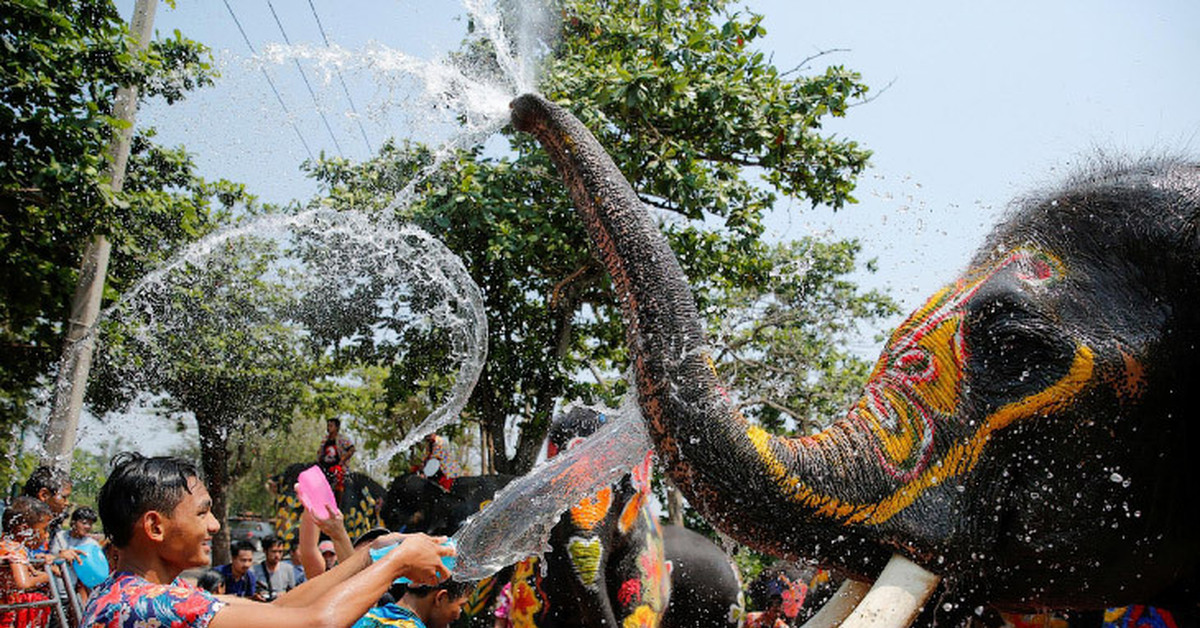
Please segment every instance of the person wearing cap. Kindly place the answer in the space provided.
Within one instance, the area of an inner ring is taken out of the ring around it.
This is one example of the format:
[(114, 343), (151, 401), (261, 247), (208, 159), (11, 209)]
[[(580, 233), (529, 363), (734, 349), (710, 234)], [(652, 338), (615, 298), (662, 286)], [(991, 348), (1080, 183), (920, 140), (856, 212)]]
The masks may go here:
[(338, 559), (333, 541), (328, 540), (319, 542), (318, 549), (324, 561), (326, 571), (330, 570), (338, 564)]

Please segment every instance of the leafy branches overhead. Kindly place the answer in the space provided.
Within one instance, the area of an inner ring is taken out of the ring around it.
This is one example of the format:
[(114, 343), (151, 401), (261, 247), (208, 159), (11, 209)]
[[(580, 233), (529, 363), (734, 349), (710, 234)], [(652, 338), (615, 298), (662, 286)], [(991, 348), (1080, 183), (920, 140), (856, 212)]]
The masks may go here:
[[(569, 109), (592, 130), (648, 205), (655, 207), (717, 340), (728, 345), (722, 365), (740, 384), (767, 371), (777, 358), (796, 370), (789, 381), (834, 383), (826, 401), (812, 386), (770, 400), (802, 416), (824, 415), (854, 377), (867, 368), (833, 344), (857, 321), (868, 323), (889, 310), (890, 302), (879, 295), (862, 295), (842, 277), (854, 268), (855, 246), (802, 243), (772, 246), (763, 239), (763, 220), (780, 193), (837, 209), (854, 201), (851, 191), (870, 154), (854, 142), (823, 135), (819, 130), (826, 117), (844, 115), (850, 103), (867, 93), (856, 74), (836, 67), (808, 76), (778, 70), (753, 44), (765, 33), (761, 16), (728, 10), (723, 0), (570, 0), (561, 3), (561, 38), (545, 44), (552, 51), (538, 89)], [(398, 220), (417, 222), (459, 255), (484, 292), (490, 331), (487, 364), (467, 411), (497, 443), (505, 443), (505, 427), (515, 422), (523, 428), (515, 451), (495, 451), (497, 470), (520, 473), (531, 464), (557, 402), (574, 398), (616, 404), (625, 389), (624, 331), (604, 270), (595, 260), (556, 170), (532, 136), (508, 133), (513, 156), (498, 157), (462, 150), (417, 185), (414, 201), (397, 209)], [(379, 211), (429, 159), (420, 146), (388, 143), (374, 161), (356, 165), (331, 160), (312, 165), (311, 173), (327, 191), (315, 204)], [(813, 312), (758, 331), (732, 322), (757, 310), (805, 308)], [(401, 366), (386, 382), (396, 404), (416, 393)], [(813, 271), (783, 277), (775, 268), (803, 265)], [(464, 55), (474, 59), (488, 48), (469, 40)], [(775, 421), (779, 411), (764, 409), (757, 415)], [(766, 388), (746, 396), (765, 399)], [(773, 342), (791, 343), (788, 347), (767, 348)]]
[(0, 429), (22, 417), (32, 388), (56, 359), (82, 252), (92, 234), (107, 234), (115, 250), (107, 294), (110, 298), (149, 265), (170, 255), (177, 245), (212, 228), (220, 211), (249, 199), (240, 187), (227, 182), (209, 183), (195, 176), (190, 159), (182, 149), (162, 149), (151, 144), (152, 131), (136, 138), (124, 192), (116, 195), (107, 187), (105, 154), (114, 129), (122, 123), (110, 116), (116, 91), (122, 85), (138, 85), (143, 96), (178, 100), (188, 90), (213, 82), (206, 48), (178, 34), (153, 42), (145, 52), (135, 52), (126, 27), (111, 0), (77, 0), (49, 3), (33, 0), (1, 0), (0, 5), (0, 195)]

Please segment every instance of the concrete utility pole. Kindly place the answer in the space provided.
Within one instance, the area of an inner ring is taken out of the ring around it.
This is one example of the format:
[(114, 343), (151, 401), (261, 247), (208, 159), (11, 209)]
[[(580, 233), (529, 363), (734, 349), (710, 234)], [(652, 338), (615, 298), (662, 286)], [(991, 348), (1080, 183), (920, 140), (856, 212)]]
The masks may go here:
[[(101, 304), (111, 246), (105, 235), (95, 235), (85, 251), (78, 285), (72, 302), (70, 318), (54, 392), (54, 402), (45, 432), (43, 464), (70, 470), (81, 408), (93, 356), (95, 327)], [(128, 123), (124, 128), (116, 129), (109, 147), (109, 166), (106, 174), (111, 190), (116, 193), (122, 190), (129, 156), (137, 105), (137, 86), (126, 86), (118, 89), (114, 105), (113, 117)], [(129, 27), (137, 50), (145, 50), (151, 38), (157, 0), (137, 0)]]

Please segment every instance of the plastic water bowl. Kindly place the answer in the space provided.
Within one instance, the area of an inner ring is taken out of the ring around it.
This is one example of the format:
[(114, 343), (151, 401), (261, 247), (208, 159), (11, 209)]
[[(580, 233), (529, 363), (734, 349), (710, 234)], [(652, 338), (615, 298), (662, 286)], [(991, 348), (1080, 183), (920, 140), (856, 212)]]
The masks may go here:
[(299, 474), (297, 481), (297, 494), (305, 509), (323, 518), (329, 517), (329, 512), (340, 512), (338, 508), (334, 494), (324, 474), (319, 466), (314, 465)]
[[(380, 559), (389, 552), (399, 546), (400, 542), (379, 548), (374, 548), (370, 550), (370, 554), (373, 561)], [(456, 568), (457, 561), (456, 555), (441, 556), (441, 561), (446, 568), (452, 572)], [(394, 582), (398, 584), (410, 584), (411, 580), (406, 577), (399, 577)], [(441, 544), (447, 546), (454, 547), (455, 543), (453, 539), (448, 539)]]
[(82, 554), (82, 562), (71, 565), (80, 581), (88, 588), (94, 588), (109, 576), (109, 566), (102, 547), (94, 541), (88, 541), (77, 548)]

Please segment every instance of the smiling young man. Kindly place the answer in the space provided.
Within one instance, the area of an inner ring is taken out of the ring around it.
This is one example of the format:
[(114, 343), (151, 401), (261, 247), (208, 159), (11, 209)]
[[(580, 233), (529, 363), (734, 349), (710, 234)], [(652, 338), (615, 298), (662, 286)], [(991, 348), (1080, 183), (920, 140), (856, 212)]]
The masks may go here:
[(148, 458), (132, 452), (114, 457), (112, 472), (100, 492), (99, 513), (106, 533), (118, 549), (119, 558), (111, 576), (95, 588), (80, 625), (87, 628), (119, 628), (155, 625), (170, 627), (253, 628), (276, 626), (303, 627), (349, 626), (362, 616), (398, 576), (408, 577), (414, 582), (432, 585), (450, 575), (440, 559), (454, 550), (440, 544), (443, 539), (419, 535), (387, 535), (373, 543), (379, 547), (400, 542), (399, 547), (373, 562), (366, 546), (334, 569), (282, 595), (269, 605), (234, 597), (216, 597), (177, 578), (183, 570), (211, 563), (211, 538), (220, 528), (211, 511), (211, 499), (193, 464), (178, 458), (162, 457)]

